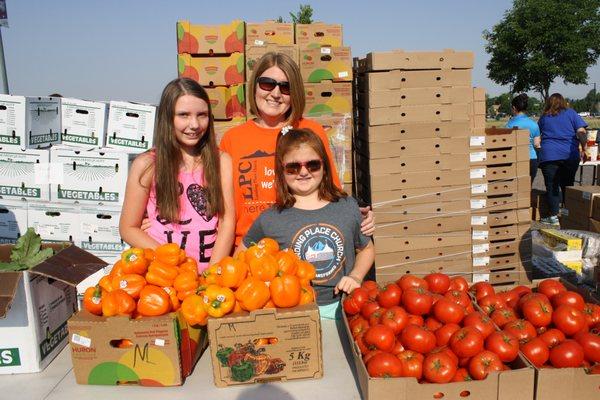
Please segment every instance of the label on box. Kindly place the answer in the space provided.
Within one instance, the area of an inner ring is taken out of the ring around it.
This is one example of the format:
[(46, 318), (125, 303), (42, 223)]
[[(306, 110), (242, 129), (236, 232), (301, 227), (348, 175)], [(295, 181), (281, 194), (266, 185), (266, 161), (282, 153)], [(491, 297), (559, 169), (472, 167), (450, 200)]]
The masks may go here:
[(39, 185), (44, 184), (59, 184), (59, 185), (64, 183), (64, 168), (62, 163), (42, 163), (44, 162), (34, 164), (34, 175), (35, 184)]
[(487, 193), (488, 189), (488, 184), (486, 183), (482, 184), (475, 184), (471, 185), (471, 193), (474, 194), (482, 194)]
[(341, 71), (343, 72), (339, 72), (338, 75), (339, 78), (345, 78), (349, 76), (348, 72), (346, 71)]
[(475, 240), (487, 240), (489, 235), (489, 231), (485, 230), (486, 231), (478, 230), (473, 230), (472, 235), (472, 239)]
[(472, 147), (476, 147), (485, 145), (485, 136), (471, 136), (470, 139), (470, 146)]
[(473, 283), (484, 282), (489, 282), (489, 273), (477, 273), (473, 274)]
[(485, 151), (481, 151), (479, 152), (471, 152), (470, 155), (470, 162), (478, 162), (485, 161), (487, 158), (487, 152)]
[(487, 221), (488, 217), (486, 216), (471, 216), (471, 225), (478, 226), (483, 226), (487, 225)]
[(155, 338), (154, 344), (157, 346), (164, 347), (165, 345), (165, 341), (166, 340), (157, 338), (156, 340)]
[(485, 178), (486, 174), (486, 168), (476, 168), (470, 170), (470, 178), (472, 179), (476, 179)]
[(471, 209), (482, 209), (486, 207), (486, 199), (471, 199), (470, 201), (471, 205)]
[(97, 233), (98, 231), (98, 226), (93, 224), (85, 223), (87, 222), (82, 222), (81, 225), (81, 231), (86, 234), (90, 234)]
[(474, 257), (473, 260), (473, 266), (476, 267), (485, 266), (489, 265), (490, 259), (491, 258), (487, 256), (485, 257)]
[(322, 47), (321, 50), (321, 54), (331, 54), (331, 48), (329, 47)]
[(481, 244), (476, 244), (472, 246), (472, 253), (475, 254), (487, 253), (489, 250), (489, 243), (485, 243)]
[(87, 348), (91, 347), (91, 339), (80, 335), (78, 334), (73, 334), (71, 340), (71, 342), (85, 347)]
[(254, 42), (254, 44), (258, 46), (262, 46), (264, 45), (264, 41), (262, 40), (256, 39)]
[(56, 227), (52, 225), (38, 225), (36, 229), (37, 233), (41, 236), (49, 236), (54, 235), (54, 233), (56, 229)]

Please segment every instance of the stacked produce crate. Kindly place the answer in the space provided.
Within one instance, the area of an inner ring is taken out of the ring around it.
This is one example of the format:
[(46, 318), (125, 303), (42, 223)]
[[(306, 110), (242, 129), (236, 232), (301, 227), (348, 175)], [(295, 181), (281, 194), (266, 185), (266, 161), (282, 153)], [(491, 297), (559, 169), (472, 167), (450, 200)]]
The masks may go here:
[(351, 48), (343, 45), (343, 34), (341, 25), (335, 24), (313, 23), (315, 24), (296, 24), (295, 35), (296, 44), (299, 48), (299, 63), (304, 84), (306, 99), (305, 116), (315, 120), (325, 128), (340, 178), (345, 190), (350, 191), (352, 186), (352, 90), (352, 65)]
[(469, 157), (470, 118), (473, 98), (471, 83), (472, 53), (447, 50), (442, 52), (411, 52), (397, 51), (368, 54), (365, 59), (355, 60), (357, 93), (357, 125), (355, 131), (355, 169), (356, 189), (359, 199), (373, 206), (378, 226), (375, 235), (377, 281), (387, 281), (405, 273), (426, 274), (433, 270), (465, 275), (467, 279), (471, 278), (471, 247)]
[(221, 135), (230, 127), (246, 121), (245, 72), (245, 56), (244, 52), (245, 38), (245, 23), (239, 20), (235, 20), (228, 24), (218, 25), (200, 25), (192, 24), (187, 21), (177, 21), (178, 73), (180, 77), (187, 77), (198, 81), (208, 92), (215, 121), (215, 129)]

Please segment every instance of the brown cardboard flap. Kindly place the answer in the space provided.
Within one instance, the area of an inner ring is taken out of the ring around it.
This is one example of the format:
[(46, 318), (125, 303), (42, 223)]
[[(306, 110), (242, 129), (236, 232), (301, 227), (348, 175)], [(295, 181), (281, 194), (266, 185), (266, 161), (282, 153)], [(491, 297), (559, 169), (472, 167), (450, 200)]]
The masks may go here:
[(17, 287), (22, 274), (19, 272), (5, 272), (0, 275), (0, 319), (5, 318), (5, 317), (16, 292)]
[(105, 267), (107, 263), (88, 252), (73, 245), (58, 252), (52, 257), (34, 267), (30, 272), (56, 279), (69, 285), (75, 286), (89, 276)]

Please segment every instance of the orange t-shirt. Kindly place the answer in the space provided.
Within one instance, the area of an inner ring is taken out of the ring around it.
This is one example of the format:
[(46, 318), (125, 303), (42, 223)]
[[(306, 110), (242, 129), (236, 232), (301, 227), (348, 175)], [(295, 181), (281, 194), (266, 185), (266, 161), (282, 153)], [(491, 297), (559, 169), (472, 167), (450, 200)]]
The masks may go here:
[[(281, 129), (271, 129), (259, 127), (254, 121), (250, 120), (243, 124), (233, 128), (226, 132), (220, 144), (221, 149), (229, 154), (232, 159), (234, 194), (236, 214), (235, 244), (239, 244), (241, 240), (260, 213), (274, 204), (276, 198), (275, 183), (275, 160), (276, 138)], [(302, 119), (297, 123), (297, 128), (308, 128), (317, 134), (323, 142), (330, 161), (334, 184), (340, 188), (339, 179), (326, 134), (322, 126), (312, 120)]]

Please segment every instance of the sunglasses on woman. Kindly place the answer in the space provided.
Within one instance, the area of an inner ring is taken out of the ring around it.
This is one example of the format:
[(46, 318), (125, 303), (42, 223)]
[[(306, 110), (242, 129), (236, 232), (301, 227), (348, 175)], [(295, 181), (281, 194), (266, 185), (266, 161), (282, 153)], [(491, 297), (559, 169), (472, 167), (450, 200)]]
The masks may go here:
[(318, 159), (314, 160), (310, 160), (305, 162), (292, 162), (284, 164), (284, 170), (287, 175), (298, 175), (304, 166), (310, 173), (318, 172), (322, 167), (322, 161)]
[(265, 91), (270, 91), (274, 90), (276, 86), (279, 86), (281, 93), (285, 95), (290, 95), (290, 83), (286, 81), (277, 81), (274, 79), (266, 77), (260, 77), (257, 79), (257, 83), (260, 88)]

